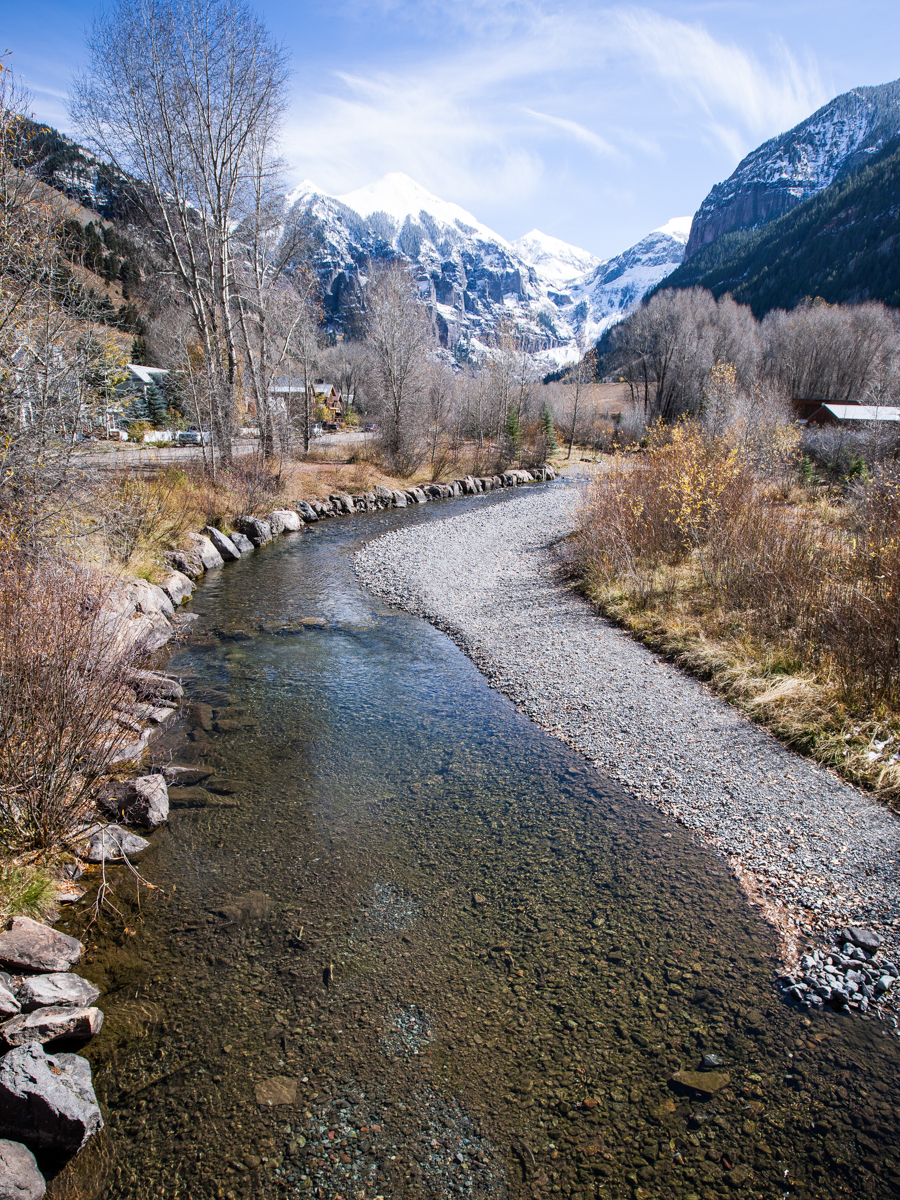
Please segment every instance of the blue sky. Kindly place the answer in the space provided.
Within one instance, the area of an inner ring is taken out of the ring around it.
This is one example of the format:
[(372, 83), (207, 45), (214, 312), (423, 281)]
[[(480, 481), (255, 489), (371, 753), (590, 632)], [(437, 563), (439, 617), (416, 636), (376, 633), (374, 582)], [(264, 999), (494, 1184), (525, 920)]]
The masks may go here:
[[(391, 171), (404, 171), (434, 193), (462, 205), (511, 240), (534, 227), (605, 257), (620, 251), (669, 218), (693, 212), (711, 186), (728, 175), (745, 152), (800, 120), (829, 98), (854, 86), (885, 82), (900, 76), (900, 5), (890, 0), (706, 0), (611, 4), (588, 0), (257, 0), (256, 9), (293, 56), (293, 101), (283, 145), (291, 183), (307, 178), (334, 194), (353, 190)], [(89, 0), (34, 0), (14, 6), (6, 0), (2, 45), (33, 93), (37, 116), (67, 130), (65, 98), (69, 77), (83, 57), (83, 34), (97, 6)]]

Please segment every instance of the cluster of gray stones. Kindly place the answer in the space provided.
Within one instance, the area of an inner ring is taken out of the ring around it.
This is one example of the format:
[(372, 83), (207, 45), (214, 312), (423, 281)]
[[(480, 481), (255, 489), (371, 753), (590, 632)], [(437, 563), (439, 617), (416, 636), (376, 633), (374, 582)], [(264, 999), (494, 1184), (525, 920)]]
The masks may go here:
[(93, 1088), (90, 1063), (83, 1057), (71, 1052), (47, 1053), (46, 1046), (84, 1042), (101, 1030), (104, 1014), (94, 1005), (100, 990), (71, 971), (85, 950), (78, 940), (25, 917), (15, 917), (9, 930), (0, 934), (0, 1034), (9, 1048), (0, 1060), (0, 1200), (41, 1200), (47, 1189), (35, 1153), (56, 1164), (75, 1155), (104, 1124)]
[(829, 953), (816, 949), (801, 956), (798, 967), (793, 973), (782, 976), (779, 982), (783, 991), (804, 1008), (821, 1008), (827, 1005), (840, 1012), (848, 1013), (854, 1010), (864, 1013), (868, 1010), (871, 1001), (879, 999), (889, 991), (900, 977), (900, 972), (895, 962), (880, 959), (881, 937), (872, 931), (852, 926), (843, 929), (838, 936), (839, 948)]

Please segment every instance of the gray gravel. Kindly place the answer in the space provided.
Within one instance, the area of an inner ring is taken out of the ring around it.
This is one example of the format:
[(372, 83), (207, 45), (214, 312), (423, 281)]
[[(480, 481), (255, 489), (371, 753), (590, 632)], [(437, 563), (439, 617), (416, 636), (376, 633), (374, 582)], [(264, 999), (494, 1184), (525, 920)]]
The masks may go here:
[[(561, 481), (496, 506), (386, 535), (363, 548), (356, 557), (357, 574), (370, 589), (405, 610), (424, 617), (449, 634), (495, 686), (544, 729), (584, 754), (598, 769), (637, 796), (694, 830), (727, 859), (751, 898), (781, 932), (786, 967), (796, 967), (798, 947), (819, 943), (829, 952), (841, 926), (856, 925), (877, 931), (885, 940), (877, 960), (896, 960), (900, 946), (900, 911), (897, 863), (900, 822), (870, 797), (783, 746), (710, 691), (597, 615), (583, 599), (558, 582), (553, 546), (572, 529), (580, 493)], [(897, 1002), (889, 992), (877, 1002), (885, 1018)]]

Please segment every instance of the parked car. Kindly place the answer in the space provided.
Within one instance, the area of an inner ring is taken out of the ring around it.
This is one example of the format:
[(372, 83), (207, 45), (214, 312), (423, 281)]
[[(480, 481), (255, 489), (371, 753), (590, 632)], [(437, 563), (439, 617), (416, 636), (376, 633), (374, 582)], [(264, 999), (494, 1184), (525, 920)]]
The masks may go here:
[(364, 432), (369, 433), (377, 431), (377, 426), (372, 423), (367, 423), (364, 427)]
[(206, 445), (211, 443), (211, 433), (209, 429), (197, 427), (188, 427), (190, 428), (178, 432), (176, 436), (176, 444), (181, 446), (198, 445)]

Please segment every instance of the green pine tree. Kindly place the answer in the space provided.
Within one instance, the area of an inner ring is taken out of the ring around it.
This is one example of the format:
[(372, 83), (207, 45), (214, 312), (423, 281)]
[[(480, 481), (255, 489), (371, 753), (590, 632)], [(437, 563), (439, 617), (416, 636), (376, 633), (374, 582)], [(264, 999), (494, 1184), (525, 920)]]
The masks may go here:
[(548, 458), (557, 452), (558, 448), (558, 444), (556, 439), (553, 418), (549, 408), (545, 407), (541, 414), (541, 424), (542, 430), (546, 443), (546, 452)]

